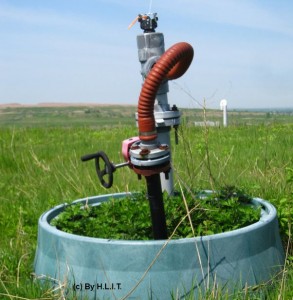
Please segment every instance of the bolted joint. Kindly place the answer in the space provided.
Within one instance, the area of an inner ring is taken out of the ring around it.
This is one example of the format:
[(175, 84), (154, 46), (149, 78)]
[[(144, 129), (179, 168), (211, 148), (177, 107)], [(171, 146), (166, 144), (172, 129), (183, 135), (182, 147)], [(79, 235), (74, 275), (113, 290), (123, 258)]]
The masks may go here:
[(148, 147), (140, 141), (133, 143), (130, 149), (129, 153), (131, 165), (133, 170), (138, 174), (145, 176), (150, 176), (156, 174), (162, 173), (167, 173), (171, 170), (170, 161), (170, 150), (168, 145), (164, 144), (153, 144)]

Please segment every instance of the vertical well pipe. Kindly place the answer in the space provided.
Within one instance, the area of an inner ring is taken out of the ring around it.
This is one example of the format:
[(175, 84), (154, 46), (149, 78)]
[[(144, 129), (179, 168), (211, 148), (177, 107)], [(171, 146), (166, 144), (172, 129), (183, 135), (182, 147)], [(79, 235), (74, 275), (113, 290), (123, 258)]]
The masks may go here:
[(150, 207), (154, 239), (157, 240), (162, 240), (168, 238), (166, 221), (164, 208), (163, 197), (160, 178), (160, 174), (154, 174), (156, 175), (146, 176), (147, 188), (147, 194), (149, 202)]

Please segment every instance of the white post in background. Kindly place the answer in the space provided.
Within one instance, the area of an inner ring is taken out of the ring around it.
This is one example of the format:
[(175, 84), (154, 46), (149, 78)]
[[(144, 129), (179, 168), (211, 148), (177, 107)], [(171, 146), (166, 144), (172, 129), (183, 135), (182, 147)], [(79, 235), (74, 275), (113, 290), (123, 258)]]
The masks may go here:
[(221, 99), (220, 106), (221, 110), (223, 110), (223, 126), (226, 127), (227, 127), (227, 100), (223, 99), (222, 101)]

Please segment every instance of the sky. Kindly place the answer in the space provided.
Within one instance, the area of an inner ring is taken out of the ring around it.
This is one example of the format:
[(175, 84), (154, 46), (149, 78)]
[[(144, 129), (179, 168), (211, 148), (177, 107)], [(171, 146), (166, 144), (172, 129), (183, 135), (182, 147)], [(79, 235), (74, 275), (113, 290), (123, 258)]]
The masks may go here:
[(10, 103), (33, 104), (48, 102), (113, 104), (137, 104), (142, 82), (137, 51), (136, 36), (143, 33), (137, 23), (129, 31), (128, 26), (139, 13), (157, 12), (159, 18), (157, 31), (164, 34), (166, 49), (178, 42), (187, 42), (193, 46), (195, 55), (192, 65), (182, 77), (169, 83), (168, 97), (170, 105), (175, 104), (180, 107), (197, 108), (203, 105), (209, 108), (219, 108), (221, 99), (226, 99), (230, 108), (293, 108), (293, 0), (287, 0), (46, 0), (0, 0), (0, 104)]

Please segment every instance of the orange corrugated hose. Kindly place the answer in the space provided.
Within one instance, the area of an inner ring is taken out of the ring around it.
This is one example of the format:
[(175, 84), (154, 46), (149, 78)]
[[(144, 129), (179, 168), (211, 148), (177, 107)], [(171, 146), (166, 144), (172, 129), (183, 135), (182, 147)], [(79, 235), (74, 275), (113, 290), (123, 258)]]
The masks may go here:
[(138, 116), (139, 138), (143, 141), (151, 141), (156, 139), (157, 137), (154, 114), (154, 104), (157, 92), (161, 84), (165, 80), (172, 80), (181, 77), (188, 69), (192, 61), (194, 53), (192, 46), (186, 42), (182, 42), (174, 45), (166, 51), (154, 65), (145, 80), (139, 97), (138, 110)]

